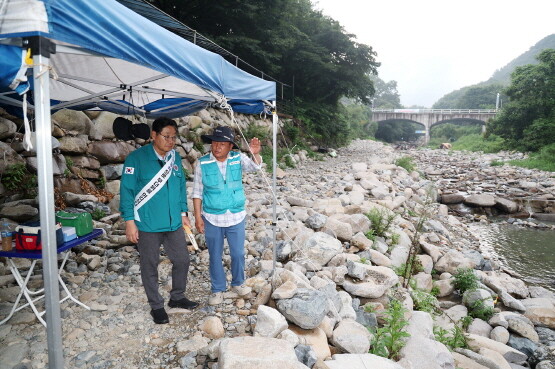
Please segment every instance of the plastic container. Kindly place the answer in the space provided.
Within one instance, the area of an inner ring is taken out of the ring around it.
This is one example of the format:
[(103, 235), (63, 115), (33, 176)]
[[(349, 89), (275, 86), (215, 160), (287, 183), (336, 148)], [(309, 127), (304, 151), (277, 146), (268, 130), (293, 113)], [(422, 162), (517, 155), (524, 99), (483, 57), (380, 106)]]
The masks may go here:
[(2, 251), (11, 251), (13, 246), (12, 244), (13, 236), (13, 231), (10, 226), (8, 222), (4, 222), (0, 230), (0, 234), (2, 239), (1, 241), (2, 245)]

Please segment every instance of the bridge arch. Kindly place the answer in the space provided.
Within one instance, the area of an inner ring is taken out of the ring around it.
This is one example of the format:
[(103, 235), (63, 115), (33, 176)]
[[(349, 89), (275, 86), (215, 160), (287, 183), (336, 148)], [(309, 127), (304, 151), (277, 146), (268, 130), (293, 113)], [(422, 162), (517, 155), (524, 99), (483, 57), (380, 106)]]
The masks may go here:
[(430, 130), (432, 126), (450, 122), (471, 121), (475, 121), (482, 125), (484, 131), (486, 122), (490, 119), (495, 117), (498, 111), (496, 109), (488, 110), (452, 109), (372, 109), (372, 120), (377, 122), (392, 121), (409, 121), (421, 124), (425, 127), (425, 143), (428, 144), (430, 137)]

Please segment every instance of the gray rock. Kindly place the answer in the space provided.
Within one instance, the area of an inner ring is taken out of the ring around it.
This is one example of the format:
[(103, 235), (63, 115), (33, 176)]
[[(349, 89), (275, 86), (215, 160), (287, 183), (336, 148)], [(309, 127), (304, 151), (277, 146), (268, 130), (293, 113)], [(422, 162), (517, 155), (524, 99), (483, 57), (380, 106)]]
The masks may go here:
[(327, 220), (327, 216), (324, 215), (319, 213), (315, 213), (307, 218), (305, 222), (306, 226), (312, 229), (316, 230), (321, 228), (325, 225)]
[(537, 327), (535, 328), (538, 334), (540, 342), (543, 344), (552, 346), (555, 345), (555, 330), (544, 327)]
[(25, 342), (20, 340), (16, 340), (10, 344), (10, 343), (4, 341), (2, 346), (0, 348), (0, 369), (10, 369), (15, 368), (17, 364), (21, 363), (27, 356), (29, 352), (29, 345)]
[(319, 270), (331, 260), (336, 255), (340, 253), (343, 249), (343, 247), (340, 241), (323, 232), (317, 232), (312, 235), (301, 245), (301, 249), (295, 255), (294, 260), (301, 264), (309, 271), (315, 271)]
[(509, 339), (507, 345), (523, 353), (528, 357), (532, 355), (537, 348), (537, 344), (526, 338), (518, 336), (511, 334)]
[(95, 156), (99, 161), (102, 164), (122, 163), (129, 154), (130, 153), (135, 150), (135, 147), (125, 142), (117, 142), (99, 141), (97, 142), (91, 142), (88, 147), (87, 152), (90, 154)]
[(477, 289), (473, 290), (468, 290), (464, 292), (463, 297), (463, 303), (469, 308), (473, 306), (476, 302), (481, 301), (483, 302), (484, 306), (494, 308), (493, 299), (491, 295), (487, 290), (481, 289)]
[(508, 330), (516, 333), (523, 337), (527, 338), (535, 343), (539, 343), (539, 337), (537, 333), (534, 328), (534, 326), (531, 321), (524, 316), (516, 314), (505, 314), (505, 317), (508, 322)]
[(481, 319), (477, 318), (475, 318), (469, 326), (467, 330), (469, 334), (470, 333), (480, 335), (489, 338), (492, 330), (492, 327), (486, 322)]
[(248, 369), (269, 368), (292, 369), (306, 369), (306, 366), (299, 362), (296, 355), (292, 344), (287, 341), (273, 338), (257, 337), (236, 337), (223, 340), (219, 347), (219, 354), (218, 369), (234, 369), (239, 368)]
[(372, 337), (367, 328), (353, 320), (349, 319), (343, 319), (333, 331), (331, 342), (337, 347), (348, 353), (362, 354), (367, 353), (370, 347), (370, 341)]
[(513, 297), (508, 293), (507, 293), (505, 289), (503, 289), (499, 292), (499, 296), (504, 305), (509, 308), (512, 309), (519, 311), (524, 312), (526, 311), (526, 307), (519, 301)]
[(446, 346), (439, 342), (423, 336), (414, 336), (409, 338), (408, 339), (406, 344), (400, 351), (399, 356), (403, 359), (410, 361), (413, 369), (455, 369), (454, 360)]
[(84, 154), (87, 150), (88, 137), (84, 135), (79, 136), (64, 136), (59, 139), (60, 147), (60, 151), (65, 154)]
[(13, 137), (13, 136), (17, 130), (17, 128), (16, 124), (6, 118), (0, 117), (0, 140), (3, 140), (7, 138)]
[(57, 125), (65, 130), (74, 131), (80, 134), (89, 134), (92, 123), (85, 113), (80, 111), (65, 109), (61, 109), (63, 110), (58, 111), (52, 115), (52, 119), (56, 121)]
[(458, 348), (454, 350), (454, 351), (469, 358), (479, 364), (490, 369), (502, 369), (502, 367), (492, 360), (471, 350), (460, 348)]
[[(379, 356), (367, 353), (363, 354), (336, 354), (332, 356), (333, 360), (328, 360), (323, 363), (330, 369), (368, 369), (373, 368), (378, 369), (404, 369), (404, 367), (389, 359)], [(326, 367), (321, 367), (319, 368), (323, 369)]]
[(507, 329), (501, 326), (496, 326), (490, 333), (490, 337), (491, 339), (504, 344), (507, 344), (510, 335)]
[(453, 193), (451, 194), (442, 194), (441, 197), (441, 203), (444, 204), (455, 204), (462, 203), (464, 200), (464, 195), (463, 195), (459, 193)]
[(495, 199), (495, 207), (499, 209), (505, 213), (512, 214), (517, 212), (519, 207), (517, 203), (511, 200), (503, 198), (497, 197)]
[(305, 365), (310, 368), (312, 368), (318, 359), (314, 350), (312, 346), (300, 344), (295, 347), (295, 353), (299, 362), (303, 363)]
[(123, 169), (123, 164), (108, 164), (110, 165), (105, 165), (99, 168), (102, 174), (105, 179), (110, 180), (119, 179), (121, 176)]
[(0, 161), (0, 173), (4, 173), (7, 167), (11, 166), (15, 164), (26, 164), (26, 161), (13, 149), (9, 145), (5, 143), (0, 141), (0, 158), (3, 158)]
[(362, 325), (366, 327), (377, 327), (378, 323), (377, 322), (376, 314), (368, 312), (367, 312), (363, 309), (357, 309), (356, 312), (356, 321)]
[(256, 326), (254, 332), (255, 336), (271, 337), (275, 337), (284, 330), (288, 327), (285, 317), (276, 310), (268, 306), (260, 305), (258, 308)]
[(451, 249), (436, 262), (435, 269), (441, 272), (448, 272), (452, 274), (455, 274), (459, 268), (468, 268), (473, 269), (476, 265), (473, 260), (466, 257), (460, 252), (456, 250)]
[(493, 195), (489, 194), (474, 194), (476, 195), (471, 195), (465, 198), (464, 203), (470, 206), (479, 207), (491, 207), (495, 205), (496, 203), (495, 198)]
[(299, 288), (296, 293), (292, 298), (278, 300), (276, 304), (279, 311), (290, 321), (304, 329), (309, 329), (316, 328), (321, 322), (328, 310), (327, 298), (325, 294), (319, 291), (302, 288)]
[(19, 205), (8, 206), (4, 206), (0, 211), (0, 217), (8, 218), (17, 222), (23, 222), (31, 219), (38, 215), (39, 211), (38, 209), (32, 206), (25, 204), (17, 204)]

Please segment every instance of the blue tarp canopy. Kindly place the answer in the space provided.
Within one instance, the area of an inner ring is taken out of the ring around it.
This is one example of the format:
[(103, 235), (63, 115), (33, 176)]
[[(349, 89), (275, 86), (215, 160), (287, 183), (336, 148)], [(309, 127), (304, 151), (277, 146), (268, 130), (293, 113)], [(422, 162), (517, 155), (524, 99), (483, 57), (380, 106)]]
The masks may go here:
[[(64, 108), (84, 110), (106, 110), (121, 114), (139, 114), (151, 118), (162, 116), (177, 117), (186, 115), (203, 108), (212, 102), (220, 102), (224, 99), (240, 112), (259, 113), (264, 109), (264, 102), (274, 101), (276, 97), (275, 82), (267, 81), (249, 74), (237, 68), (218, 55), (201, 48), (155, 24), (113, 0), (10, 0), (0, 5), (0, 105), (20, 105), (21, 93), (33, 83), (26, 82), (25, 47), (21, 46), (23, 39), (30, 36), (44, 36), (56, 43), (56, 52), (49, 57), (52, 66), (50, 94), (52, 111)], [(29, 98), (31, 108), (34, 102)]]

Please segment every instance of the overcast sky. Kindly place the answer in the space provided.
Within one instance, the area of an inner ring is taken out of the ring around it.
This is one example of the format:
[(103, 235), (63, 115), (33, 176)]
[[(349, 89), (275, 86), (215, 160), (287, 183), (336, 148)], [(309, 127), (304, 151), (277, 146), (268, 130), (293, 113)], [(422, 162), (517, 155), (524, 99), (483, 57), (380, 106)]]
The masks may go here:
[(420, 105), (429, 107), (445, 94), (457, 89), (489, 79), (496, 70), (504, 66), (545, 37), (555, 32), (555, 0), (468, 0), (464, 1), (434, 0), (312, 0), (314, 6), (341, 23), (347, 32), (355, 34), (358, 42), (372, 46), (381, 65), (378, 70), (380, 78), (386, 81), (397, 80), (402, 105)]

